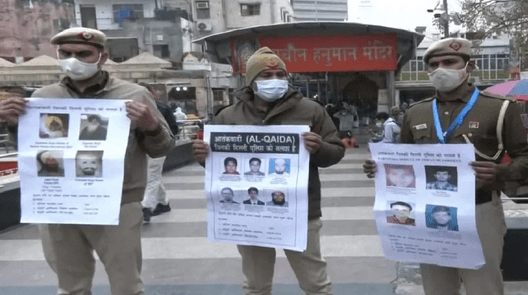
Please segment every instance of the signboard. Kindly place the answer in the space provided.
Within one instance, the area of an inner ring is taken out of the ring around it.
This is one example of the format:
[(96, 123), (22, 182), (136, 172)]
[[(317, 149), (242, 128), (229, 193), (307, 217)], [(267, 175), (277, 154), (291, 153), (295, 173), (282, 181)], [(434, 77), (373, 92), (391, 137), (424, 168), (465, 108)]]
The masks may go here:
[(296, 73), (309, 72), (344, 72), (367, 71), (394, 71), (397, 67), (397, 36), (393, 34), (370, 34), (368, 35), (345, 35), (323, 36), (297, 36), (279, 37), (263, 36), (258, 39), (258, 45), (246, 40), (236, 40), (232, 42), (233, 69), (234, 75), (245, 73), (245, 64), (250, 55), (248, 51), (254, 52), (260, 47), (266, 46), (273, 50), (286, 64), (288, 71)]

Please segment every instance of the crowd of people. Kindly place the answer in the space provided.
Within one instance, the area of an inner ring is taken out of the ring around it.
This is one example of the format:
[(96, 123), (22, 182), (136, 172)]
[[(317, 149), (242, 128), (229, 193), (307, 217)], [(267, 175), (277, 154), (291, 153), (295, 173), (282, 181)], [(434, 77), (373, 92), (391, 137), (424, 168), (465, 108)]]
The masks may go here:
[[(51, 43), (58, 46), (59, 65), (66, 76), (61, 82), (38, 89), (32, 96), (46, 98), (69, 98), (120, 99), (127, 100), (126, 109), (132, 125), (127, 147), (119, 225), (81, 227), (73, 225), (42, 224), (39, 228), (46, 260), (57, 276), (59, 294), (90, 294), (95, 266), (94, 250), (104, 265), (109, 278), (112, 295), (145, 294), (141, 274), (141, 225), (151, 217), (171, 210), (161, 178), (161, 171), (165, 157), (174, 148), (174, 136), (178, 131), (178, 121), (186, 119), (177, 108), (175, 113), (159, 102), (155, 89), (120, 80), (101, 69), (108, 58), (105, 34), (97, 30), (79, 27), (65, 30), (52, 38)], [(302, 124), (310, 126), (310, 131), (301, 134), (310, 157), (309, 163), (307, 249), (302, 252), (283, 250), (305, 294), (333, 294), (332, 284), (327, 273), (327, 265), (321, 254), (320, 231), (322, 224), (320, 167), (330, 167), (344, 158), (345, 148), (342, 138), (359, 125), (358, 108), (345, 102), (340, 106), (322, 106), (305, 98), (288, 84), (288, 73), (285, 62), (268, 48), (263, 46), (250, 57), (246, 65), (246, 86), (236, 92), (235, 103), (219, 111), (211, 120), (216, 125), (249, 125), (257, 121), (264, 125)], [(458, 114), (473, 96), (479, 97), (468, 117), (473, 122), (478, 122), (483, 130), (494, 130), (504, 98), (480, 92), (468, 82), (469, 73), (476, 67), (471, 58), (471, 42), (460, 38), (449, 38), (431, 44), (424, 56), (431, 80), (437, 91), (435, 99), (425, 99), (415, 104), (392, 108), (389, 113), (379, 113), (374, 117), (377, 130), (372, 129), (372, 142), (417, 144), (430, 143), (466, 143), (462, 135), (470, 132), (468, 123), (441, 133), (452, 121), (452, 117), (437, 114)], [(528, 179), (528, 131), (524, 127), (520, 110), (515, 104), (509, 104), (504, 117), (502, 141), (513, 162), (507, 165), (481, 156), (494, 154), (496, 147), (481, 141), (472, 142), (479, 152), (476, 161), (470, 163), (476, 174), (476, 223), (486, 262), (482, 268), (475, 270), (451, 268), (428, 264), (420, 265), (426, 295), (458, 294), (462, 281), (468, 295), (504, 294), (500, 265), (506, 227), (498, 192), (503, 181)], [(243, 289), (246, 294), (271, 294), (276, 253), (274, 248), (238, 245), (244, 277)], [(21, 95), (14, 94), (0, 101), (0, 118), (8, 122), (10, 131), (16, 134), (17, 118), (24, 114), (27, 102)], [(427, 227), (458, 231), (452, 220), (453, 211), (447, 206), (437, 206), (431, 209)], [(88, 153), (77, 156), (78, 176), (102, 176), (100, 155)], [(404, 202), (394, 202), (389, 204), (395, 215), (387, 217), (387, 222), (415, 226), (415, 220), (410, 217), (414, 205)], [(63, 173), (59, 156), (47, 151), (36, 155), (42, 174), (51, 176)], [(391, 167), (387, 182), (394, 186), (412, 186), (417, 176), (406, 167)], [(96, 140), (106, 135), (104, 120), (97, 116), (86, 117), (86, 128), (80, 136)], [(427, 183), (428, 189), (457, 190), (450, 181), (449, 171), (430, 172), (434, 179)], [(210, 151), (208, 143), (201, 139), (193, 139), (194, 158), (204, 167)], [(41, 136), (64, 136), (65, 120), (51, 117), (45, 119), (50, 133)], [(250, 187), (243, 203), (265, 206), (256, 187)], [(227, 157), (224, 162), (225, 174), (238, 175), (236, 157)], [(226, 187), (221, 190), (222, 203), (235, 204), (233, 189)], [(288, 206), (282, 191), (272, 191), (273, 205)], [(367, 160), (363, 166), (368, 177), (374, 177), (377, 171), (376, 161)], [(260, 175), (261, 160), (253, 157), (249, 162), (251, 175)], [(274, 174), (286, 173), (283, 159), (276, 159)], [(433, 104), (439, 110), (433, 114)]]

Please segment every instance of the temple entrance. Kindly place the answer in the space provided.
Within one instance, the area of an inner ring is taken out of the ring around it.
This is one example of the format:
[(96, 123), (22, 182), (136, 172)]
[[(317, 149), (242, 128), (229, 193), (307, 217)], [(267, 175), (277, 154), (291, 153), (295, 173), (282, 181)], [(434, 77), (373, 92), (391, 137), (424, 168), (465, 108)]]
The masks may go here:
[(370, 120), (374, 118), (377, 112), (378, 94), (378, 90), (379, 88), (375, 82), (363, 75), (358, 75), (355, 79), (346, 85), (342, 93), (343, 95), (343, 101), (355, 107), (358, 115), (360, 124), (364, 125), (368, 125)]

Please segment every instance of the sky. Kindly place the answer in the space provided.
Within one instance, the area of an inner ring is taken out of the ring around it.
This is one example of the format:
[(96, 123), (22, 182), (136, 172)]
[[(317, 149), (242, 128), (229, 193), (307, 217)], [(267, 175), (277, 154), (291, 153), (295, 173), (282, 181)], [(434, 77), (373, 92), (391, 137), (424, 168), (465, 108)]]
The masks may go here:
[[(433, 9), (437, 4), (439, 0), (348, 0), (349, 21), (354, 22), (365, 23), (393, 27), (399, 28), (412, 31), (418, 26), (427, 26), (426, 36), (438, 30), (432, 25), (433, 17), (433, 13), (428, 13), (426, 9)], [(448, 0), (448, 8), (449, 12), (460, 12), (460, 7), (459, 0)], [(451, 22), (450, 27), (450, 31), (456, 28)], [(360, 5), (365, 6), (370, 2), (370, 7), (359, 7)]]

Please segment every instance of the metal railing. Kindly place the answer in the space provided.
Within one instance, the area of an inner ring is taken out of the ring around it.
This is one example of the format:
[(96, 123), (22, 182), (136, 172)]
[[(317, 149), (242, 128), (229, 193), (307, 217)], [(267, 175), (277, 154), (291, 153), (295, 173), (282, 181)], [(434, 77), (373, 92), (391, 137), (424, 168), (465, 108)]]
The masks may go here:
[(195, 119), (191, 120), (178, 120), (176, 121), (179, 127), (179, 132), (174, 136), (176, 136), (176, 140), (190, 140), (196, 138), (197, 138), (201, 135), (198, 133), (202, 132), (203, 121), (200, 119)]

